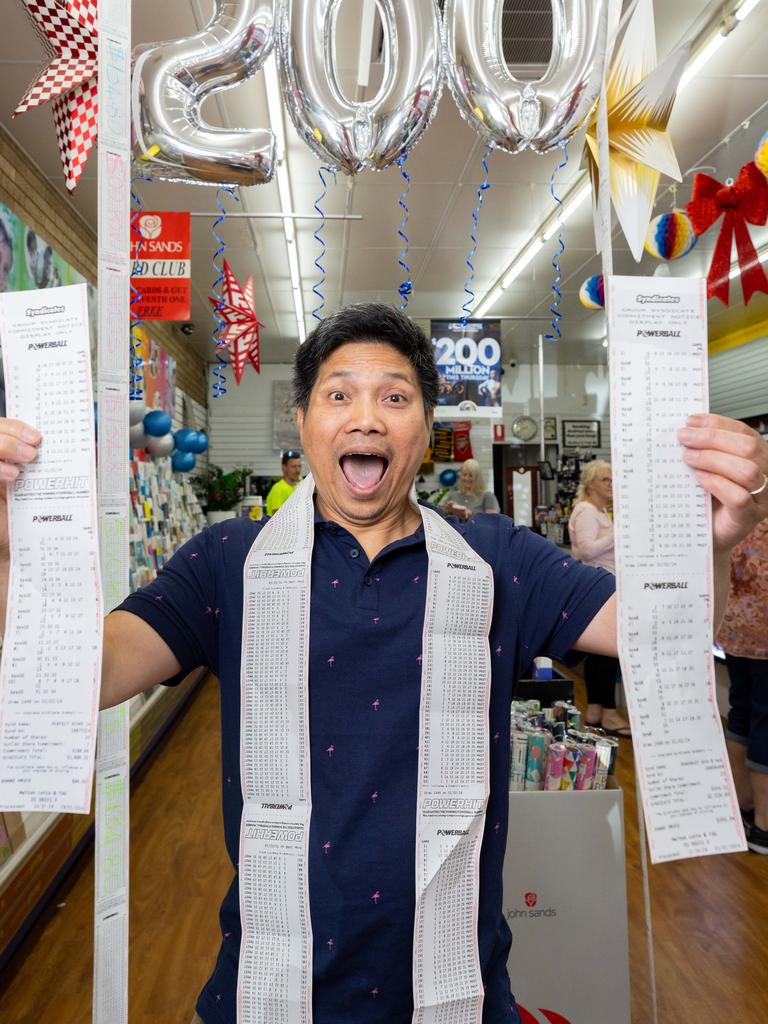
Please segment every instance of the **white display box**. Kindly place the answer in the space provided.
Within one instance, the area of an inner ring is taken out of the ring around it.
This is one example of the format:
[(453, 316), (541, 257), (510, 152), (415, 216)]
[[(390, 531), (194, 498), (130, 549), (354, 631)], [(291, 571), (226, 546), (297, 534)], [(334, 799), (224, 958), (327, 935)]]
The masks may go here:
[(609, 788), (603, 791), (571, 792), (514, 792), (509, 794), (509, 833), (504, 866), (504, 914), (514, 936), (508, 963), (512, 990), (521, 1009), (524, 1024), (630, 1024), (630, 993), (623, 807), (623, 793), (609, 778)]

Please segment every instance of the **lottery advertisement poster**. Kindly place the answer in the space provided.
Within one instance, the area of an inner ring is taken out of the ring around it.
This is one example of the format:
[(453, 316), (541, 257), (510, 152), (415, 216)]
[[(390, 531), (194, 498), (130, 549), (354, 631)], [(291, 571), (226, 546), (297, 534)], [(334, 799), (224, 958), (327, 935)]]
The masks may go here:
[(462, 418), (478, 416), (502, 418), (501, 349), (500, 320), (487, 319), (467, 322), (465, 326), (459, 321), (431, 320), (431, 337), (440, 378), (437, 416), (444, 418), (456, 416)]

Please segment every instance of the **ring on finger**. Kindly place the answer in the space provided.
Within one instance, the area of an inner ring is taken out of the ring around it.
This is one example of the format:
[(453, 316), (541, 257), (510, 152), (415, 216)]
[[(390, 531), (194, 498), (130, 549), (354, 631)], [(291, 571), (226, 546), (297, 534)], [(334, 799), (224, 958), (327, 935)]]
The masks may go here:
[(760, 487), (753, 491), (749, 492), (752, 497), (756, 497), (764, 493), (768, 487), (768, 475), (763, 472), (763, 481)]

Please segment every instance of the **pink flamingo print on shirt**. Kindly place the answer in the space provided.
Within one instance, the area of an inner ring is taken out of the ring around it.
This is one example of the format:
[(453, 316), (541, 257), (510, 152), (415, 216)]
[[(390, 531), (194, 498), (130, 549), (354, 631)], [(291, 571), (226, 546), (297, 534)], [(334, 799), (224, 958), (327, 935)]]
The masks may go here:
[(372, 708), (376, 711), (378, 711), (380, 707), (381, 702), (377, 697), (371, 704)]
[(421, 665), (423, 660), (423, 655), (420, 654), (416, 659), (418, 664)]
[(334, 942), (333, 938), (329, 937), (326, 943), (327, 947), (328, 947), (329, 951), (332, 951), (334, 946)]
[(561, 614), (562, 614), (562, 618), (563, 620), (567, 620), (568, 619), (568, 615), (567, 611), (564, 610)]
[(376, 616), (377, 617), (373, 617), (372, 621), (374, 625), (378, 625), (378, 624), (380, 621), (380, 617)]
[(420, 581), (420, 579), (421, 577), (417, 575), (418, 576), (413, 577), (412, 581), (414, 584), (418, 584)]
[(332, 845), (330, 841), (326, 841), (323, 845), (323, 849), (326, 856), (332, 847)]
[(498, 741), (500, 737), (500, 732), (496, 731), (493, 737), (493, 741), (495, 745)]
[(331, 758), (335, 750), (335, 748), (334, 744), (332, 744), (326, 749), (327, 755), (328, 753), (329, 758)]
[(332, 668), (335, 663), (335, 656), (332, 656), (327, 659), (327, 664)]
[(375, 987), (371, 990), (371, 994), (374, 999), (378, 998), (379, 992), (379, 987)]
[(338, 587), (339, 583), (340, 582), (338, 578), (336, 578), (331, 581), (331, 585), (334, 590)]
[(494, 830), (497, 836), (499, 832), (501, 827), (501, 822), (497, 821), (494, 826)]
[(570, 564), (567, 560), (563, 562), (562, 565), (564, 568), (568, 568)]
[(377, 905), (381, 898), (379, 890), (377, 890), (372, 894), (371, 898), (373, 902)]
[(378, 791), (374, 791), (371, 795), (370, 800), (375, 804), (379, 796)]
[(519, 577), (515, 576), (513, 576), (512, 580), (513, 584), (518, 585), (520, 584)]
[(495, 649), (495, 654), (498, 656), (502, 655), (501, 654), (503, 649), (501, 644), (499, 644)]

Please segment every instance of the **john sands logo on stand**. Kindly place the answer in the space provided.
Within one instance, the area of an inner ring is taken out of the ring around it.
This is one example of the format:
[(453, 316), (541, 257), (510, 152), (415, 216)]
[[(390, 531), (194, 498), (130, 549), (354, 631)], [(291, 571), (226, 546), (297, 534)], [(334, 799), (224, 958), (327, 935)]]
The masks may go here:
[(557, 915), (557, 910), (553, 907), (538, 907), (539, 896), (536, 892), (528, 891), (523, 894), (523, 899), (524, 907), (520, 908), (512, 908), (507, 910), (505, 916), (508, 921), (521, 918), (555, 918)]

